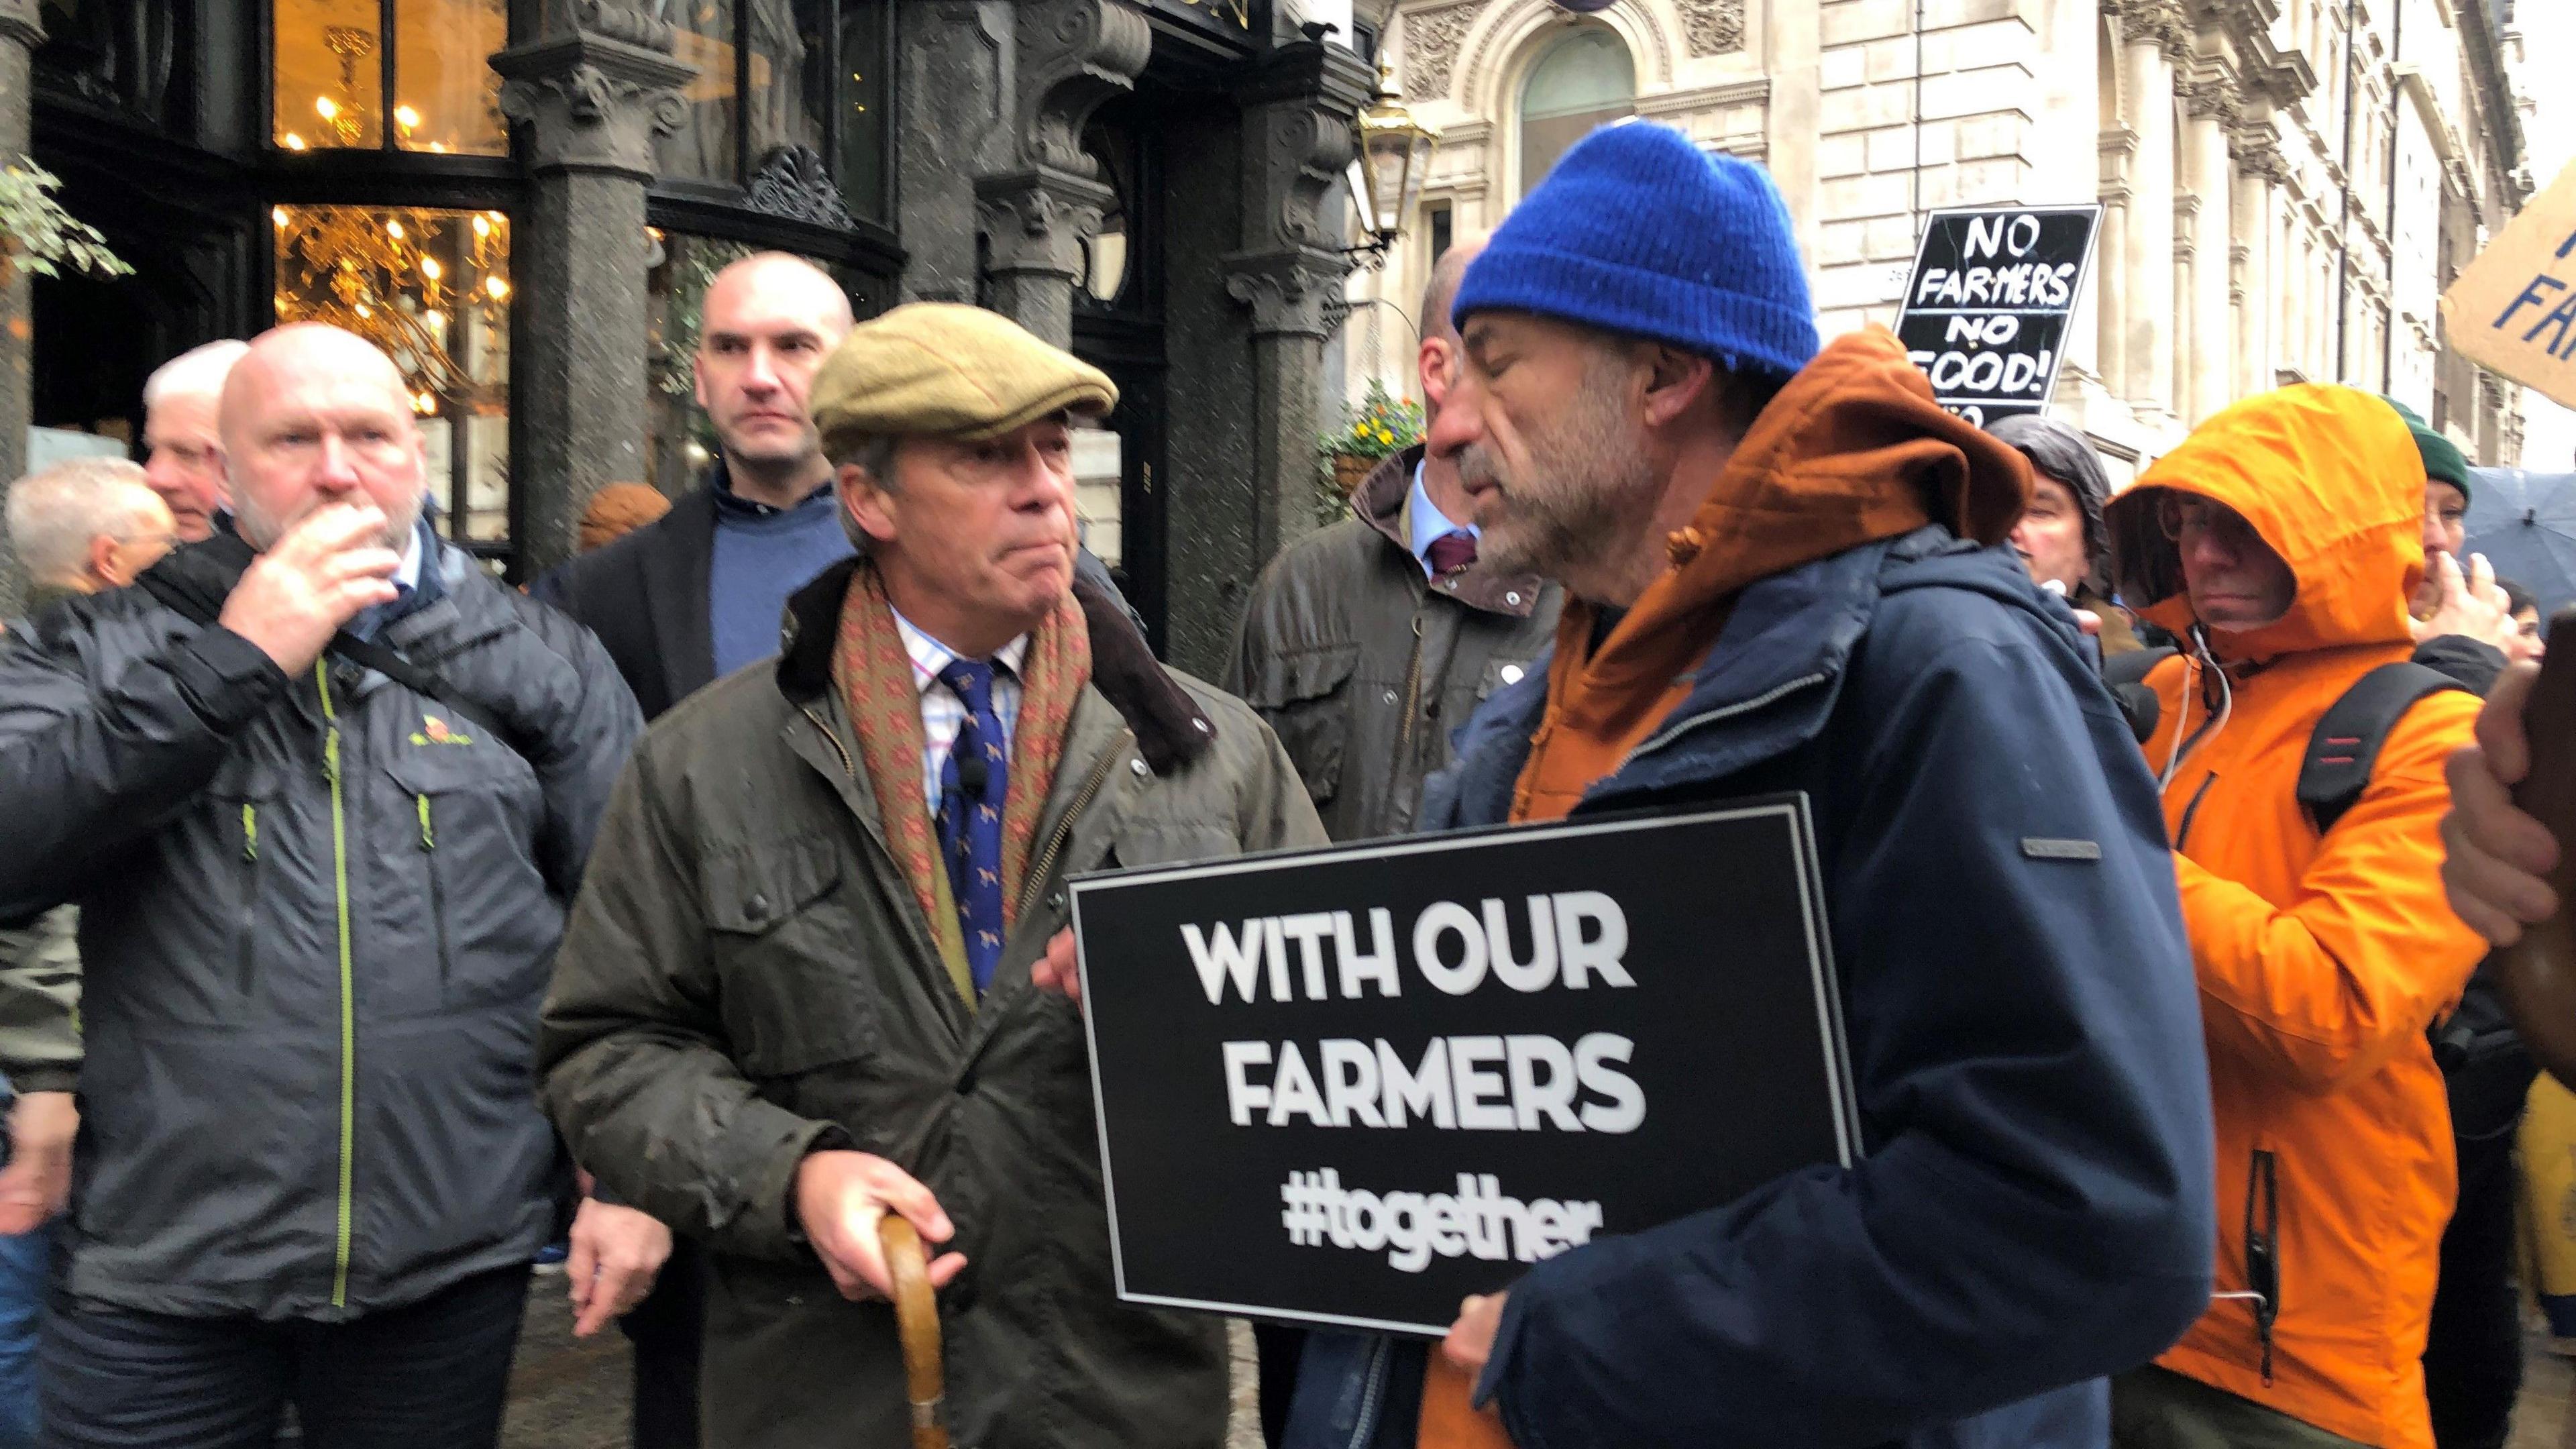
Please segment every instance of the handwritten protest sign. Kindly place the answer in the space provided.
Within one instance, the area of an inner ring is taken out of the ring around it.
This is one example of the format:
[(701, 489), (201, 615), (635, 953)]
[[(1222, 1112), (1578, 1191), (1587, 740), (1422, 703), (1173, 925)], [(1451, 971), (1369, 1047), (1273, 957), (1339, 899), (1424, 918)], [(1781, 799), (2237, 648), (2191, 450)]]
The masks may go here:
[(1671, 817), (1569, 823), (1086, 877), (1072, 883), (1116, 1281), (1127, 1301), (1419, 1334), (1443, 1333), (1463, 1295), (1506, 1287), (1536, 1262), (1605, 1234), (1634, 1232), (1722, 1205), (1787, 1171), (1856, 1159), (1859, 1139), (1804, 799), (1786, 796)]
[(2101, 212), (2097, 205), (2054, 207), (2006, 207), (1940, 210), (1930, 213), (1895, 329), (1911, 358), (1930, 377), (1937, 402), (1980, 426), (2007, 416), (2044, 411), (2053, 393), (2066, 333), (2091, 256)]
[(2471, 360), (2537, 390), (2564, 405), (2576, 408), (2576, 165), (2570, 166), (2508, 224), (2461, 274), (2441, 300), (2448, 339)]

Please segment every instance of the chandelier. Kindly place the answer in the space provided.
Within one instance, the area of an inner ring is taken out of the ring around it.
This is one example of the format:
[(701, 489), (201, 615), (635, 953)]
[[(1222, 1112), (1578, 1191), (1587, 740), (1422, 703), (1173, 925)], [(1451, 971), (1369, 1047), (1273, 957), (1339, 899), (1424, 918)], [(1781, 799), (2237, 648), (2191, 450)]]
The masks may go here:
[(383, 350), (403, 372), (415, 412), (433, 416), (446, 404), (481, 413), (506, 406), (507, 378), (488, 377), (457, 355), (460, 338), (506, 336), (509, 292), (509, 219), (499, 211), (465, 213), (416, 208), (327, 206), (274, 207), (278, 289), (273, 299), (278, 322), (319, 321), (356, 334)]

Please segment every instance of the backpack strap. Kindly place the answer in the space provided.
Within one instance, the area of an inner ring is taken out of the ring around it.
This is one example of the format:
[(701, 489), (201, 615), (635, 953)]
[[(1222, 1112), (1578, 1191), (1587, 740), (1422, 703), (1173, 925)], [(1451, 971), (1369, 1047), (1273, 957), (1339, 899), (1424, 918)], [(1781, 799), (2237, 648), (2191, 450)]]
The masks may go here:
[[(165, 606), (199, 626), (213, 624), (254, 553), (230, 534), (219, 531), (213, 538), (190, 547), (213, 567), (165, 567), (159, 563), (136, 578), (136, 584)], [(383, 675), (416, 694), (430, 698), (515, 753), (530, 759), (523, 737), (481, 704), (464, 696), (436, 672), (389, 647), (342, 629), (325, 645), (327, 653)]]
[(2380, 665), (2359, 678), (2327, 709), (2313, 730), (2297, 781), (2295, 796), (2322, 836), (2360, 799), (2369, 783), (2378, 753), (2396, 724), (2413, 705), (2429, 695), (2466, 687), (2441, 672), (2407, 660)]

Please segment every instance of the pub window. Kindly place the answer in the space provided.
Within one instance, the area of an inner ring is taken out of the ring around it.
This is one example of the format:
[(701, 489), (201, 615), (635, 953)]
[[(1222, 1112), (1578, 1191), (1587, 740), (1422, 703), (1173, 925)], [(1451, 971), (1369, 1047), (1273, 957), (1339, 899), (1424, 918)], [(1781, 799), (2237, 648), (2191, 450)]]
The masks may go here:
[(509, 468), (510, 222), (506, 212), (427, 209), (422, 207), (274, 206), (275, 321), (321, 321), (358, 334), (385, 352), (402, 371), (427, 452), (427, 475), (441, 533), (488, 560), (506, 561), (510, 550)]
[(1556, 162), (1578, 140), (1600, 126), (1635, 114), (1633, 63), (1623, 42), (1609, 30), (1587, 25), (1553, 44), (1532, 68), (1522, 88), (1519, 108), (1520, 192), (1524, 195), (1536, 187)]
[(499, 79), (487, 59), (508, 43), (508, 0), (275, 0), (272, 10), (272, 144), (290, 151), (356, 148), (489, 156), (507, 155), (509, 138), (498, 104)]
[(680, 0), (668, 16), (677, 29), (676, 57), (699, 71), (681, 90), (686, 109), (680, 127), (661, 141), (661, 170), (674, 179), (746, 187), (770, 158), (790, 147), (820, 157), (853, 215), (880, 220), (886, 213), (889, 5), (846, 0)]

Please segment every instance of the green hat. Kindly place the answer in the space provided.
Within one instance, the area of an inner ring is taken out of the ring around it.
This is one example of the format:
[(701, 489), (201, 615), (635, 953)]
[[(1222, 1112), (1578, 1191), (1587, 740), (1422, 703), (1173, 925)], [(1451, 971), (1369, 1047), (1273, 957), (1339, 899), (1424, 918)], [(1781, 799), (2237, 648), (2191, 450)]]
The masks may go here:
[(2392, 397), (2382, 397), (2400, 416), (2412, 434), (2419, 451), (2428, 479), (2450, 484), (2459, 490), (2465, 501), (2471, 494), (2470, 471), (2464, 454), (2449, 438), (2434, 429), (2410, 408)]
[(903, 305), (855, 327), (817, 371), (807, 403), (827, 455), (845, 459), (850, 440), (867, 437), (932, 436), (975, 440), (994, 439), (1054, 413), (1106, 414), (1116, 405), (1117, 390), (1106, 375), (994, 312), (960, 304), (921, 302)]

